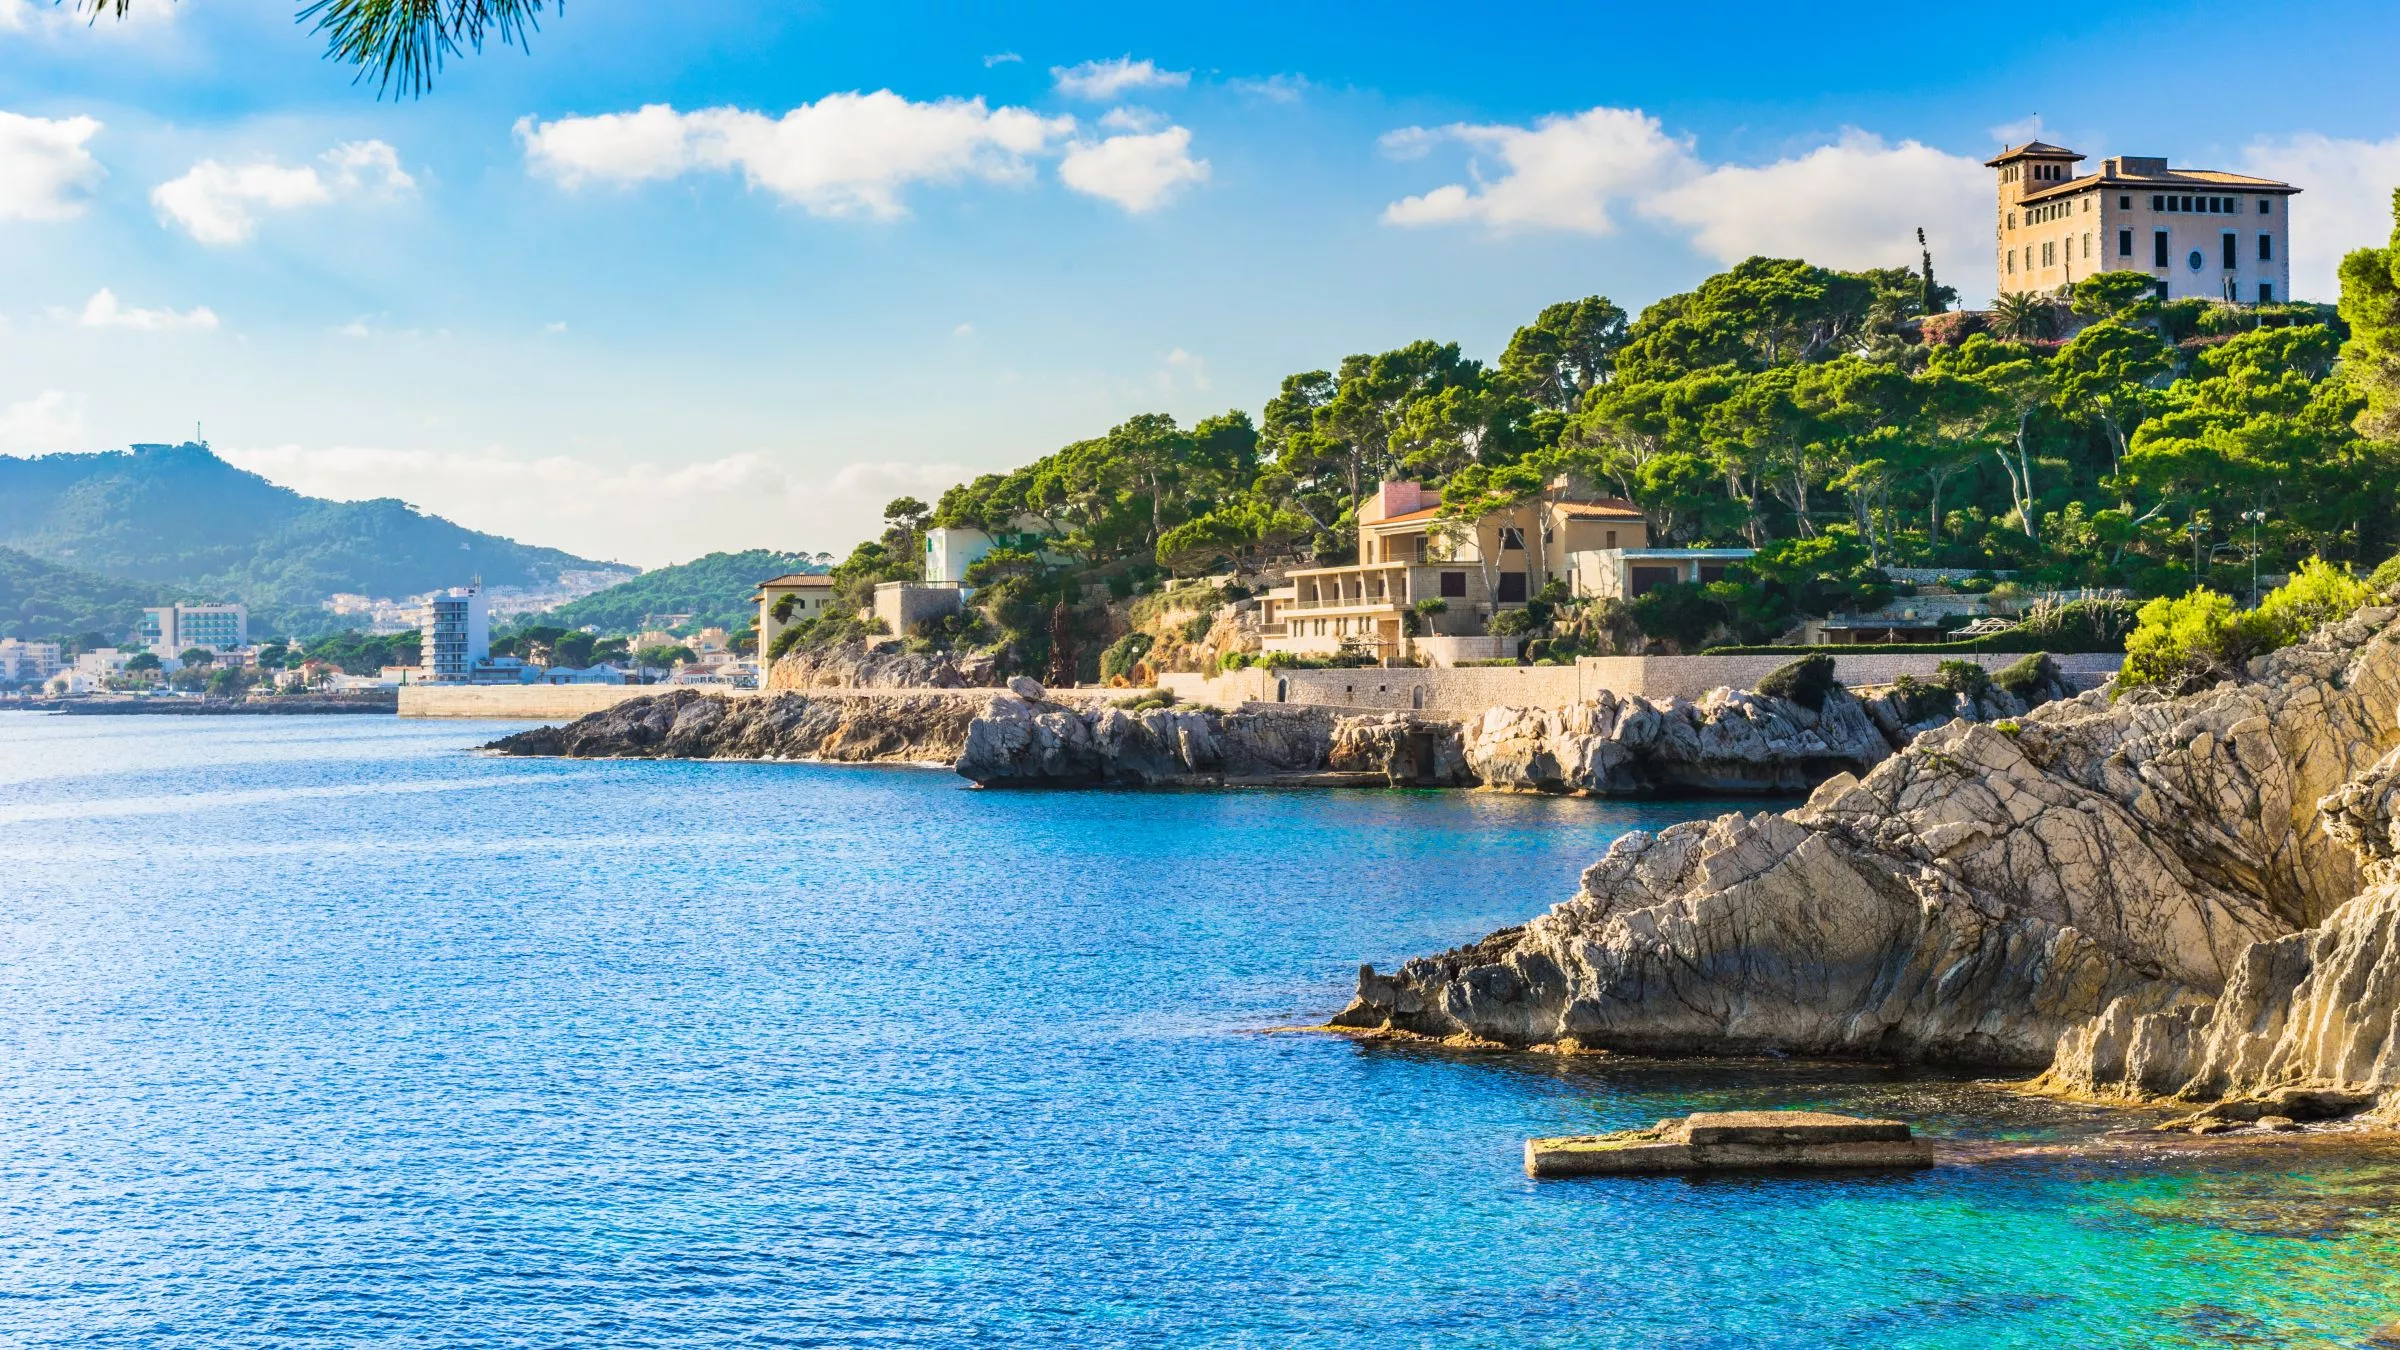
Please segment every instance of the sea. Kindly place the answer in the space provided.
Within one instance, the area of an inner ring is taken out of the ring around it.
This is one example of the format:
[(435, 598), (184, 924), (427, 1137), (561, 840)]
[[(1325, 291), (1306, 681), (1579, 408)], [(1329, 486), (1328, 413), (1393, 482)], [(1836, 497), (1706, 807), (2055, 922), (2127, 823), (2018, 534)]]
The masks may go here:
[(2400, 1346), (2400, 1154), (2342, 1147), (2168, 1158), (2051, 1155), (1880, 1176), (1530, 1181), (1521, 1168), (1526, 1137), (1634, 1126), (1693, 1109), (1800, 1106), (1901, 1115), (1942, 1137), (2066, 1141), (2126, 1123), (2122, 1115), (2028, 1100), (1976, 1077), (1855, 1064), (1574, 1059), (1370, 1044), (1304, 1030), (1344, 1005), (1361, 961), (1385, 968), (1539, 914), (1621, 833), (1718, 813), (1727, 802), (1562, 800), (1445, 792), (1001, 792), (923, 768), (506, 759), (477, 750), (510, 726), (365, 717), (85, 717), (0, 713), (0, 1347), (866, 1346), (1803, 1347)]

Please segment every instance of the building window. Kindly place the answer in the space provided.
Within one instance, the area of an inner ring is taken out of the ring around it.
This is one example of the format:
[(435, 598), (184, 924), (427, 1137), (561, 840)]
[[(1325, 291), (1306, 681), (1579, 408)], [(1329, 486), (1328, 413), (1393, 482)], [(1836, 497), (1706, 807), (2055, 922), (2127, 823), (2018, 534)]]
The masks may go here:
[(2151, 201), (2151, 208), (2154, 212), (2164, 210), (2164, 198), (2160, 195), (2154, 194)]
[(2170, 242), (2169, 231), (2157, 229), (2154, 233), (2154, 267), (2165, 268), (2169, 266)]
[(1467, 593), (1467, 574), (1462, 571), (1443, 571), (1439, 577), (1439, 595), (1444, 598), (1464, 598)]
[(1517, 527), (1503, 526), (1500, 530), (1500, 547), (1502, 551), (1523, 550), (1525, 546), (1523, 531)]
[(1414, 561), (1420, 564), (1427, 562), (1429, 558), (1429, 535), (1420, 534), (1414, 537)]
[(2017, 270), (2017, 252), (2012, 249), (2007, 252), (2007, 271), (2013, 275)]
[(2055, 243), (2051, 241), (2046, 241), (2041, 245), (2043, 265), (2047, 267), (2055, 264)]
[(1499, 573), (1498, 580), (1497, 600), (1502, 603), (1523, 603), (1527, 598), (1527, 573), (1520, 571)]
[(2271, 235), (2262, 232), (2258, 237), (2258, 257), (2260, 261), (2274, 261), (2274, 255)]
[(1616, 530), (1605, 531), (1605, 548), (1614, 549), (1618, 547), (1618, 536)]
[(2238, 235), (2229, 232), (2222, 235), (2222, 267), (2228, 271), (2238, 268)]
[(2258, 299), (2260, 304), (2269, 304), (2274, 302), (2274, 289), (2272, 283), (2261, 282), (2258, 288)]
[(2120, 195), (2119, 202), (2119, 210), (2132, 210), (2132, 199), (2130, 195)]
[(2259, 214), (2265, 215), (2271, 213), (2271, 199), (2263, 198), (2258, 201)]
[(2089, 260), (2092, 256), (2093, 246), (2091, 233), (2087, 232), (2083, 235), (2082, 250), (2083, 259)]
[(2082, 199), (2084, 213), (2089, 214), (2093, 208), (2093, 199), (2088, 196)]
[(2118, 253), (2120, 257), (2131, 258), (2134, 254), (2134, 232), (2130, 229), (2120, 229), (2118, 240)]

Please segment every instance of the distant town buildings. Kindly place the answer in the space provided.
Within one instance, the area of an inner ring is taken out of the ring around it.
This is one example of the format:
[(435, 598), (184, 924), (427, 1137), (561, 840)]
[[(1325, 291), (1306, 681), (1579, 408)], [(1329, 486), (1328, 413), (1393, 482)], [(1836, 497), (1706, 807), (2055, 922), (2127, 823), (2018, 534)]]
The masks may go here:
[(47, 680), (61, 669), (62, 664), (60, 644), (48, 642), (31, 642), (13, 639), (0, 639), (0, 682), (15, 683), (35, 683)]
[(174, 659), (187, 649), (200, 648), (216, 654), (247, 646), (247, 608), (237, 604), (209, 604), (205, 605), (171, 605), (144, 609), (137, 630), (137, 643), (162, 659)]
[(484, 595), (479, 585), (434, 592), (428, 596), (422, 613), (420, 666), (423, 678), (431, 681), (468, 682), (476, 666), (490, 659), (489, 618)]
[(2068, 149), (2036, 140), (2006, 150), (1985, 164), (1996, 170), (1996, 294), (2053, 292), (2104, 270), (2133, 270), (2148, 275), (2161, 299), (2202, 298), (2235, 303), (2269, 303), (2291, 299), (2289, 203), (2301, 189), (2282, 182), (2215, 170), (2173, 169), (2165, 158), (2115, 157), (2103, 159), (2096, 173), (2079, 173), (2075, 166), (2087, 157)]

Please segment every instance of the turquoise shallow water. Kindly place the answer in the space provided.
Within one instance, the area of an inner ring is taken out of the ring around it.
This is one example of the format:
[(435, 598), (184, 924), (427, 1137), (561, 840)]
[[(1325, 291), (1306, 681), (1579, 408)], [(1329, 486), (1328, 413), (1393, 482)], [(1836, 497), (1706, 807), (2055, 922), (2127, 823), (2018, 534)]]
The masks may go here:
[(2400, 1158), (2360, 1152), (2169, 1164), (2018, 1162), (1879, 1179), (1528, 1183), (1519, 1169), (1523, 1137), (1634, 1124), (1699, 1105), (1819, 1104), (1907, 1113), (1946, 1133), (2040, 1137), (2093, 1131), (2107, 1118), (2016, 1100), (1968, 1081), (1859, 1066), (1605, 1064), (1397, 1049), (1262, 1029), (1321, 1019), (1346, 998), (1352, 970), (1475, 937), (1564, 896), (1611, 836), (1710, 808), (1414, 794), (1020, 794), (967, 792), (945, 773), (781, 765), (511, 762), (466, 753), (498, 727), (369, 719), (76, 719), (0, 713), (0, 1346), (641, 1345), (2007, 1346), (2400, 1345)]

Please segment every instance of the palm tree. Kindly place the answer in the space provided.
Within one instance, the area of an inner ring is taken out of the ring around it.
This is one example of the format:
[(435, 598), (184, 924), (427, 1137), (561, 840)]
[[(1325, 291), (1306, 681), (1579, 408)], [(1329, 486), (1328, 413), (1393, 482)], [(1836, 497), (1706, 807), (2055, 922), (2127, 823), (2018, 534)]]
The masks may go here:
[(2050, 297), (2032, 292), (2015, 292), (2002, 295), (1995, 301), (1991, 323), (1992, 329), (2002, 337), (2018, 341), (2033, 341), (2055, 337), (2058, 325), (2057, 303)]
[[(309, 0), (296, 16), (299, 22), (314, 20), (313, 32), (327, 34), (327, 57), (355, 65), (361, 82), (372, 78), (381, 94), (423, 97), (446, 58), (481, 50), (488, 34), (509, 45), (527, 46), (546, 0)], [(131, 8), (132, 0), (74, 0), (76, 7), (96, 19), (104, 13), (122, 19)]]

